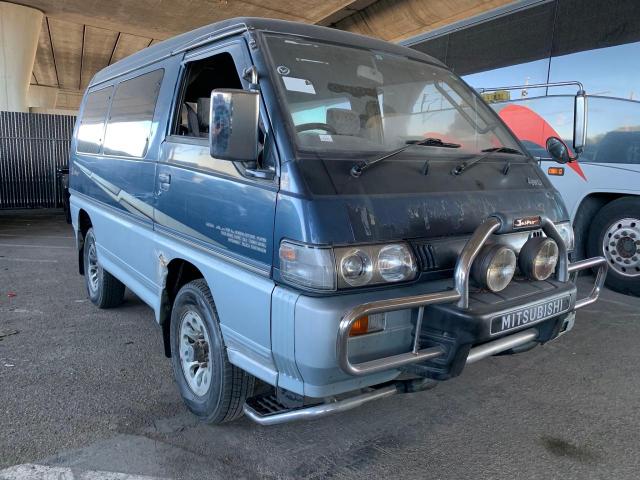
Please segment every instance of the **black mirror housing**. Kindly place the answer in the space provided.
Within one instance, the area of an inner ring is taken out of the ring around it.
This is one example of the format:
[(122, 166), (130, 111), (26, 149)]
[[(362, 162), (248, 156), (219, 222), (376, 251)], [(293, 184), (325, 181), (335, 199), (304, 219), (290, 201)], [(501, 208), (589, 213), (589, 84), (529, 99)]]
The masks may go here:
[(558, 137), (549, 137), (546, 141), (546, 148), (549, 153), (554, 160), (559, 163), (564, 164), (569, 162), (573, 160), (570, 155), (568, 146)]
[(212, 157), (223, 160), (246, 162), (258, 161), (258, 150), (259, 92), (250, 90), (228, 89), (216, 89), (211, 92), (209, 118), (210, 122), (209, 139), (210, 153)]

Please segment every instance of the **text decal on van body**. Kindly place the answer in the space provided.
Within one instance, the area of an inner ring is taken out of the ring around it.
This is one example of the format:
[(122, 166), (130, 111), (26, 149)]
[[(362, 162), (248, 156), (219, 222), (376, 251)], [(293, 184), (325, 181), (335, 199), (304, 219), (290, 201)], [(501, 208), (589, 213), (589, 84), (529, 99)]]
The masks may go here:
[(234, 230), (228, 227), (214, 224), (207, 222), (205, 226), (216, 229), (222, 236), (226, 238), (229, 243), (247, 248), (262, 253), (267, 253), (266, 245), (267, 239), (264, 237), (257, 236), (253, 234), (237, 230)]

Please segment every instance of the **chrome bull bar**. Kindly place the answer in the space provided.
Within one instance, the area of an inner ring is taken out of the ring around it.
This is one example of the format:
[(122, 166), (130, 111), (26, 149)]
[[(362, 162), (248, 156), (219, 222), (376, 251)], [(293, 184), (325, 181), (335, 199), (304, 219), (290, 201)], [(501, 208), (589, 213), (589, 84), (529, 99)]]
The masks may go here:
[(582, 299), (577, 300), (575, 304), (574, 311), (596, 302), (604, 285), (608, 268), (607, 260), (603, 257), (594, 257), (587, 259), (578, 261), (568, 265), (568, 274), (576, 274), (581, 270), (597, 268), (596, 277), (593, 288), (588, 296)]
[[(341, 400), (331, 398), (323, 403), (296, 409), (286, 410), (275, 414), (263, 415), (259, 413), (246, 403), (243, 408), (245, 415), (258, 424), (268, 426), (304, 420), (312, 420), (361, 407), (370, 402), (398, 394), (413, 392), (421, 390), (406, 390), (403, 381), (398, 381), (393, 384), (370, 388), (366, 391)], [(538, 329), (532, 328), (487, 343), (471, 349), (466, 361), (467, 364), (473, 363), (505, 350), (523, 345), (534, 340), (538, 335)]]
[[(446, 291), (375, 301), (359, 305), (346, 313), (339, 324), (338, 330), (336, 351), (338, 363), (342, 370), (350, 375), (359, 376), (388, 370), (438, 357), (445, 353), (441, 347), (420, 348), (419, 336), (424, 316), (424, 308), (431, 305), (456, 302), (458, 307), (465, 309), (469, 307), (469, 276), (473, 262), (492, 234), (500, 229), (502, 222), (498, 217), (489, 217), (475, 230), (463, 249), (457, 261), (454, 272), (454, 288)], [(418, 308), (412, 351), (359, 363), (352, 363), (349, 358), (349, 333), (354, 322), (364, 316), (398, 310)], [(589, 296), (576, 301), (574, 311), (596, 301), (604, 284), (608, 265), (604, 257), (595, 257), (570, 264), (566, 247), (560, 234), (553, 223), (547, 217), (541, 217), (541, 227), (545, 234), (556, 241), (559, 251), (559, 257), (555, 276), (558, 281), (565, 282), (570, 281), (570, 275), (585, 269), (598, 268), (595, 284)], [(510, 348), (494, 351), (490, 354), (499, 353)]]

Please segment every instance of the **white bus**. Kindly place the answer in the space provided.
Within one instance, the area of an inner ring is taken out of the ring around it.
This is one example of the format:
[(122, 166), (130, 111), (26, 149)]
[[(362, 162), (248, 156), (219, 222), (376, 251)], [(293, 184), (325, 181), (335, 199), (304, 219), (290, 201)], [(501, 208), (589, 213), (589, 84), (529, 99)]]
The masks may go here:
[[(640, 78), (640, 3), (636, 0), (620, 0), (604, 3), (600, 0), (525, 0), (408, 40), (402, 43), (442, 60), (473, 87), (479, 89), (513, 85), (526, 85), (522, 88), (487, 92), (483, 95), (532, 153), (541, 159), (541, 167), (564, 198), (576, 232), (576, 254), (577, 258), (604, 254), (610, 265), (607, 286), (620, 292), (640, 295)], [(588, 125), (586, 146), (578, 160), (561, 167), (549, 158), (545, 150), (545, 139), (553, 134), (568, 141), (572, 133), (575, 86), (537, 88), (530, 85), (579, 80), (588, 94)]]

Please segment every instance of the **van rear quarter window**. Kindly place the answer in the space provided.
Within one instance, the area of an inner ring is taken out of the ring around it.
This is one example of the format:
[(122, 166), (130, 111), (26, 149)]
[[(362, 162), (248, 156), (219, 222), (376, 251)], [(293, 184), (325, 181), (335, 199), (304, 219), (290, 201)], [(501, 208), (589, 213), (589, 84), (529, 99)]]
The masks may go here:
[(120, 83), (117, 87), (113, 99), (110, 114), (105, 133), (104, 154), (110, 155), (141, 158), (145, 156), (150, 140), (152, 121), (164, 72), (163, 68)]
[(112, 86), (88, 93), (77, 137), (77, 152), (81, 153), (98, 154), (101, 148), (104, 131), (105, 121), (109, 104), (113, 90)]

